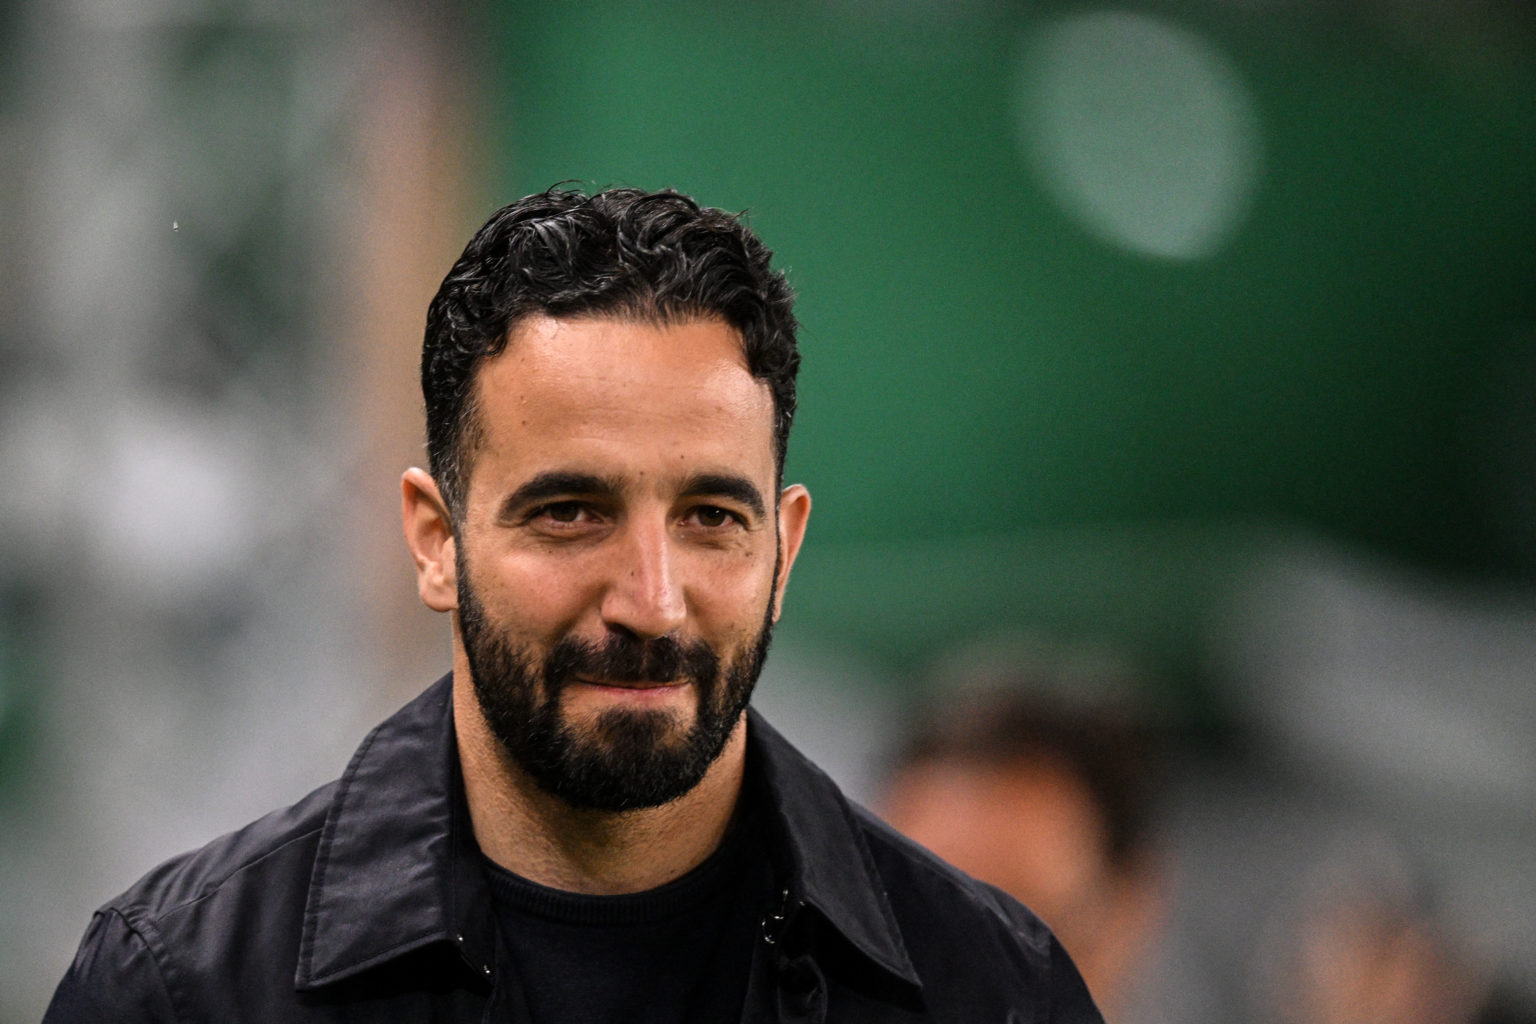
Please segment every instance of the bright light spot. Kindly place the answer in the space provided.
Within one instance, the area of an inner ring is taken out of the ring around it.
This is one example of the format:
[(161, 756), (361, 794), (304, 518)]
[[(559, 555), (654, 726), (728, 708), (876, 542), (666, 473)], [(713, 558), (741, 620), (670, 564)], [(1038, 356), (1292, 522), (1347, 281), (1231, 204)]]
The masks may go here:
[(251, 434), (235, 422), (219, 422), (193, 410), (158, 406), (126, 408), (103, 440), (99, 470), (81, 488), (81, 497), (95, 513), (89, 520), (102, 577), (153, 600), (169, 602), (188, 600), (219, 584), (242, 563), (259, 530), (260, 489), (250, 476), (256, 455)]
[(1260, 164), (1260, 136), (1253, 103), (1235, 68), (1210, 42), (1158, 18), (1138, 13), (1101, 11), (1064, 18), (1025, 41), (1019, 61), (1016, 98), (1023, 148), (1051, 194), (1097, 236), (1128, 248), (1160, 257), (1195, 259), (1211, 255), (1234, 236), (1253, 198)]

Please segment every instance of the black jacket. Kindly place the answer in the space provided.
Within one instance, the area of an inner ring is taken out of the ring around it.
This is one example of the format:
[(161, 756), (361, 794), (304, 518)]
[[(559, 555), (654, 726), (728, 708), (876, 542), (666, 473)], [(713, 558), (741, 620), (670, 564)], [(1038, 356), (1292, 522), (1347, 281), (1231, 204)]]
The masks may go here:
[[(449, 679), (443, 679), (371, 732), (341, 778), (291, 806), (160, 866), (96, 913), (44, 1023), (97, 1022), (521, 1021), (519, 984), (498, 934), (463, 794), (452, 728)], [(959, 873), (845, 800), (835, 785), (753, 712), (749, 725), (748, 774), (768, 800), (772, 858), (782, 893), (779, 906), (767, 908), (749, 979), (744, 1021), (920, 1021), (1103, 1024), (1073, 965), (1045, 926), (1016, 901)]]

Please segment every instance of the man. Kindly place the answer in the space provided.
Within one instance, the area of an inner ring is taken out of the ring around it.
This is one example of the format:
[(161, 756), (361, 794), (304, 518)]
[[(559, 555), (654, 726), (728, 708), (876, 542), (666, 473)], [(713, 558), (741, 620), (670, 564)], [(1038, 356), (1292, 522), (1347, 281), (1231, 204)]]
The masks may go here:
[(790, 291), (766, 249), (738, 220), (676, 194), (619, 189), (591, 196), (555, 190), (504, 207), (473, 238), (430, 306), (422, 363), (430, 473), (409, 469), (402, 482), (404, 528), (425, 603), (453, 615), (453, 671), (369, 735), (341, 779), (288, 808), (159, 868), (96, 915), (48, 1020), (215, 1021), (1099, 1021), (1075, 969), (1045, 927), (1019, 904), (947, 867), (858, 810), (747, 706), (806, 526), (810, 495), (781, 481), (799, 366)]
[(995, 885), (1038, 911), (1064, 940), (1108, 1019), (1121, 1022), (1188, 1018), (1168, 1008), (1168, 995), (1157, 990), (1155, 960), (1168, 944), (1164, 929), (1170, 890), (1154, 825), (1156, 760), (1151, 731), (1129, 713), (1105, 707), (1076, 707), (1020, 689), (980, 690), (953, 698), (910, 735), (888, 780), (881, 806), (888, 823), (974, 877)]

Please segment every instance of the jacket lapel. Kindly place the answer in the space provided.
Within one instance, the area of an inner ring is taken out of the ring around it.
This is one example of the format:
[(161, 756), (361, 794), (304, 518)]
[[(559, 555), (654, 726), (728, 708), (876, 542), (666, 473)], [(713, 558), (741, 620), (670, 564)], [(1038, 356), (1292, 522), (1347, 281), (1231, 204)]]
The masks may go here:
[(444, 677), (372, 732), (355, 753), (338, 786), (323, 829), (309, 888), (295, 984), (301, 991), (329, 984), (434, 942), (454, 942), (472, 968), (491, 964), (494, 939), (483, 878), (473, 857), (473, 840), (462, 796), (451, 711), (451, 677)]
[(887, 974), (918, 989), (920, 982), (854, 816), (854, 811), (835, 783), (752, 710), (749, 714), (749, 758), (756, 761), (767, 789), (767, 802), (779, 819), (782, 846), (789, 861), (789, 898), (815, 908), (851, 946)]

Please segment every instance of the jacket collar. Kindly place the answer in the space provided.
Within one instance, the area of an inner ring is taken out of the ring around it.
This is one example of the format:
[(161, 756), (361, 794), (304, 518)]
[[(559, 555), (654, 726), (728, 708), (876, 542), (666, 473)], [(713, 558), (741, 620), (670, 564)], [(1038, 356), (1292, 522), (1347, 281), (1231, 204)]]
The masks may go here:
[(310, 882), (295, 984), (300, 990), (321, 987), (429, 944), (445, 941), (456, 944), (472, 968), (490, 965), (494, 943), (492, 916), (485, 912), (489, 898), (463, 795), (452, 719), (451, 675), (441, 679), (374, 730), (359, 747), (340, 780), (325, 821)]
[[(492, 963), (495, 940), (490, 898), (465, 804), (452, 718), (451, 676), (445, 676), (373, 731), (360, 746), (340, 780), (325, 821), (310, 882), (295, 984), (301, 990), (321, 987), (435, 942), (454, 942), (471, 967), (483, 970)], [(814, 909), (856, 950), (886, 972), (915, 986), (919, 983), (850, 806), (832, 781), (775, 731), (755, 710), (749, 711), (748, 774), (762, 785), (791, 895)]]
[(834, 782), (765, 721), (755, 708), (749, 711), (748, 777), (756, 776), (764, 785), (768, 803), (779, 824), (779, 839), (786, 855), (790, 897), (814, 908), (851, 946), (890, 975), (918, 987), (921, 983), (907, 952), (854, 811)]

